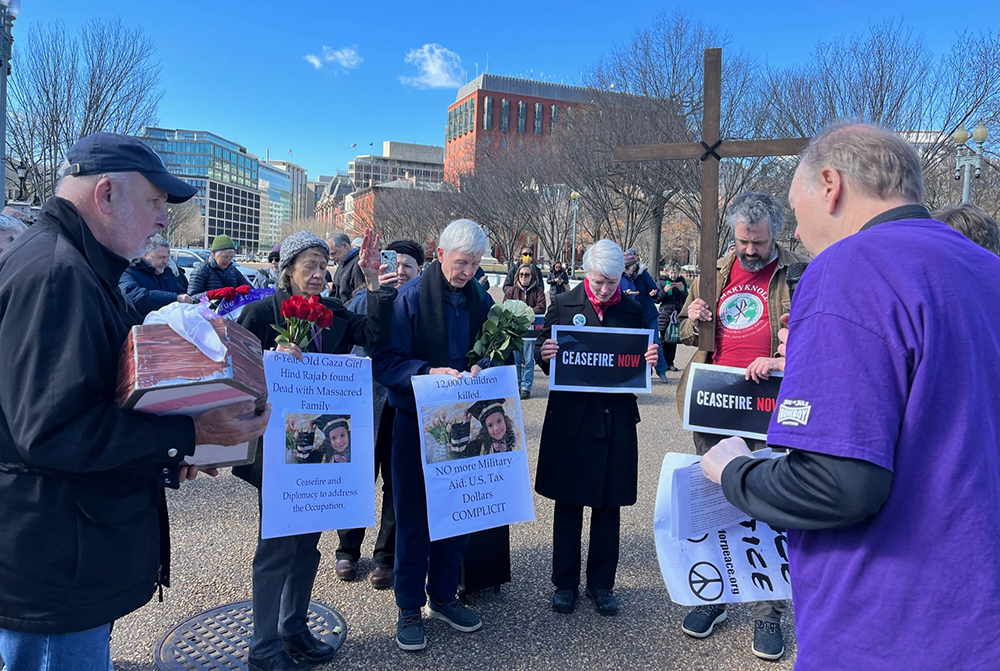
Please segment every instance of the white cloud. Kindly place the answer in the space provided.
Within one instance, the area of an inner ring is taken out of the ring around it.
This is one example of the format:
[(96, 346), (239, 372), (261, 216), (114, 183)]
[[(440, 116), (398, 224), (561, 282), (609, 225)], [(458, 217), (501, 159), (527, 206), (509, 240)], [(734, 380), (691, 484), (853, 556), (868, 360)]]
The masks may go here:
[(315, 69), (320, 69), (327, 63), (336, 63), (346, 70), (357, 69), (364, 60), (360, 55), (355, 47), (343, 47), (339, 49), (333, 49), (324, 45), (320, 56), (309, 54), (304, 57)]
[(411, 49), (405, 56), (405, 62), (415, 64), (420, 73), (415, 77), (399, 76), (400, 81), (405, 85), (422, 89), (431, 88), (458, 88), (464, 84), (465, 72), (461, 66), (461, 61), (458, 54), (445, 48), (439, 44), (426, 44), (417, 49)]

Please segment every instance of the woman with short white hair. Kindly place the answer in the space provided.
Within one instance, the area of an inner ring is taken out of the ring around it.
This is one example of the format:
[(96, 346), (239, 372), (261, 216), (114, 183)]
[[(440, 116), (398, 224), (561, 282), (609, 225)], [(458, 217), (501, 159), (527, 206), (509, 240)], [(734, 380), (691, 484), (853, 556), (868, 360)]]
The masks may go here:
[[(634, 394), (550, 391), (542, 432), (535, 485), (536, 492), (555, 501), (553, 537), (553, 610), (564, 614), (575, 611), (580, 577), (583, 507), (591, 508), (590, 540), (586, 571), (586, 592), (600, 615), (614, 615), (619, 609), (613, 590), (619, 555), (620, 506), (636, 503), (638, 451), (636, 425), (640, 418)], [(585, 281), (572, 290), (554, 297), (548, 309), (535, 358), (547, 376), (551, 361), (558, 351), (558, 343), (550, 337), (553, 325), (643, 329), (643, 309), (618, 286), (625, 266), (622, 250), (615, 242), (604, 239), (593, 244), (584, 254)], [(644, 353), (647, 364), (655, 365), (658, 355), (655, 344)]]

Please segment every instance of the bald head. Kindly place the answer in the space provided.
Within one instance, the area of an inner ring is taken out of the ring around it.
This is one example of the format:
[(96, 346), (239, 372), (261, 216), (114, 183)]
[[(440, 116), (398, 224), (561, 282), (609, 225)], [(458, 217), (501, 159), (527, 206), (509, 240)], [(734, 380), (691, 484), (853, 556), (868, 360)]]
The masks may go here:
[(810, 253), (815, 256), (834, 243), (858, 231), (872, 218), (892, 208), (920, 202), (923, 194), (922, 171), (919, 157), (913, 146), (895, 134), (878, 127), (862, 124), (839, 124), (830, 127), (809, 144), (795, 173), (789, 193), (789, 203), (795, 212), (797, 223), (796, 233)]
[[(923, 196), (922, 170), (919, 156), (912, 145), (894, 133), (876, 126), (864, 124), (838, 124), (830, 127), (812, 141), (801, 157), (800, 168), (808, 171), (807, 177), (816, 177), (823, 167), (834, 168), (852, 188), (875, 199), (920, 203)], [(806, 181), (807, 188), (812, 182)]]

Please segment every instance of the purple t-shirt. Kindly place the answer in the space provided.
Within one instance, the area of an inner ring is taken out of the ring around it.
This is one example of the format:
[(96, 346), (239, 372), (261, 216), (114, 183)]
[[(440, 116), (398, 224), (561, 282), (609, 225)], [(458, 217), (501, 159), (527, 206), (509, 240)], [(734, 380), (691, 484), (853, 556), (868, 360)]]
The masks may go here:
[(787, 532), (798, 644), (797, 669), (914, 669), (1000, 669), (1000, 318), (1000, 260), (940, 222), (926, 218), (881, 223), (830, 246), (809, 265), (794, 295), (786, 369), (767, 442), (801, 450), (869, 461), (894, 472), (889, 496), (879, 512), (862, 523), (841, 529)]

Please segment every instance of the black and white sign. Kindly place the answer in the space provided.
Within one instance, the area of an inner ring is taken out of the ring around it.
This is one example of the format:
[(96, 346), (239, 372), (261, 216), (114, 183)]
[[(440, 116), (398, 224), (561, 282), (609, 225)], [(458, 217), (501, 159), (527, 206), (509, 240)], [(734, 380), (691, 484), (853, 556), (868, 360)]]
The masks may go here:
[(550, 389), (562, 391), (594, 391), (606, 393), (651, 393), (651, 369), (645, 360), (645, 353), (653, 341), (654, 334), (652, 330), (572, 326), (552, 326), (552, 337), (559, 344), (559, 350), (551, 362), (550, 377)]
[(684, 429), (722, 435), (766, 440), (767, 431), (778, 394), (782, 377), (780, 372), (772, 372), (769, 379), (758, 382), (745, 379), (745, 369), (741, 368), (694, 363), (689, 374), (685, 394)]
[(536, 314), (533, 324), (523, 336), (523, 340), (536, 340), (543, 328), (545, 316), (544, 314)]

